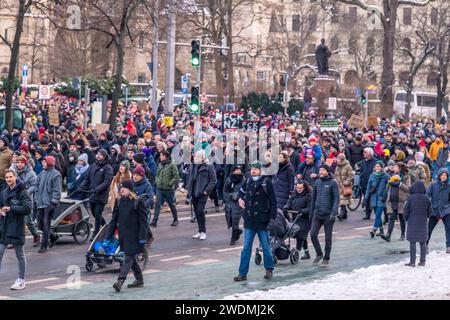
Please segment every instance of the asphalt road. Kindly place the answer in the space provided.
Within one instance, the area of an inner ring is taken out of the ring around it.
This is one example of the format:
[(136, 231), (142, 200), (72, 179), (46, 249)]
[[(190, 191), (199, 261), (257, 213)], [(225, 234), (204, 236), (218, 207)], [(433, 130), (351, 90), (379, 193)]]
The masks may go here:
[[(197, 224), (190, 222), (190, 208), (179, 196), (179, 226), (170, 228), (172, 217), (167, 206), (162, 209), (157, 228), (153, 228), (155, 237), (145, 274), (174, 270), (174, 275), (176, 279), (176, 270), (182, 267), (205, 267), (209, 264), (235, 260), (235, 270), (237, 271), (242, 243), (242, 239), (234, 246), (229, 246), (230, 232), (226, 227), (223, 209), (218, 213), (215, 212), (212, 201), (207, 203), (208, 212), (206, 217), (207, 239), (203, 241), (192, 239), (192, 235), (197, 232)], [(3, 260), (2, 268), (0, 274), (0, 299), (19, 298), (24, 295), (49, 292), (60, 289), (67, 289), (66, 284), (74, 281), (83, 284), (100, 283), (104, 282), (113, 283), (118, 273), (118, 264), (101, 269), (95, 266), (93, 271), (89, 272), (85, 271), (85, 256), (89, 243), (82, 245), (76, 245), (71, 237), (61, 238), (54, 247), (44, 254), (37, 253), (38, 248), (32, 248), (32, 237), (27, 235), (26, 254), (28, 263), (27, 286), (26, 290), (12, 292), (9, 288), (17, 277), (17, 261), (13, 250), (7, 250)], [(369, 233), (373, 220), (364, 222), (362, 211), (349, 212), (349, 220), (342, 222), (336, 221), (332, 240), (348, 240), (346, 245), (351, 245), (351, 239), (369, 238)], [(74, 277), (74, 270), (80, 270), (79, 278)], [(314, 258), (314, 250), (310, 244), (311, 254)], [(398, 233), (394, 235), (394, 240), (399, 237)], [(320, 236), (323, 240), (323, 232)], [(174, 280), (174, 284), (179, 280)]]

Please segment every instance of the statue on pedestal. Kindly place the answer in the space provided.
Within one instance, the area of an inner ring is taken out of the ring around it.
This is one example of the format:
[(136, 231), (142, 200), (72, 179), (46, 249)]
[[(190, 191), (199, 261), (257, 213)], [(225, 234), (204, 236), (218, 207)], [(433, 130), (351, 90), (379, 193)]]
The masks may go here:
[(328, 47), (325, 44), (325, 39), (321, 39), (321, 43), (317, 48), (315, 53), (318, 70), (319, 75), (328, 75), (329, 71), (328, 59), (330, 58), (332, 54)]

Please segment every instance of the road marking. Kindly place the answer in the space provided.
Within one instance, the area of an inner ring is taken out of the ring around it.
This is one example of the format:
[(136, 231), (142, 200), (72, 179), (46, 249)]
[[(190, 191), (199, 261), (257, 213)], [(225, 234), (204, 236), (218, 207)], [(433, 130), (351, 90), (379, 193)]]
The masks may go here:
[(163, 256), (166, 254), (155, 254), (157, 255), (151, 255), (147, 257), (149, 258), (153, 258)]
[(368, 226), (366, 227), (354, 228), (354, 230), (362, 230), (371, 229), (374, 227), (372, 226)]
[(204, 260), (200, 260), (192, 262), (185, 263), (185, 265), (195, 266), (200, 265), (207, 264), (211, 263), (220, 262), (220, 260), (214, 259), (202, 259)]
[(216, 252), (225, 252), (237, 250), (240, 250), (244, 247), (232, 247), (234, 248), (229, 248), (216, 250)]
[(61, 278), (54, 277), (52, 278), (42, 279), (30, 281), (26, 281), (27, 286), (29, 284), (35, 284), (39, 283), (48, 282), (56, 280), (58, 280)]
[(44, 288), (47, 289), (53, 290), (64, 289), (69, 289), (76, 288), (79, 286), (88, 285), (86, 284), (91, 284), (90, 282), (78, 281), (80, 282), (65, 283), (63, 284), (46, 287)]
[(10, 297), (6, 296), (0, 296), (0, 300), (10, 299)]
[[(223, 213), (216, 213), (214, 214), (206, 214), (205, 216), (206, 218), (211, 217), (218, 217), (226, 215)], [(188, 217), (184, 217), (177, 219), (180, 221), (186, 221), (191, 219), (191, 218), (189, 215)]]
[(153, 273), (157, 273), (162, 271), (160, 270), (153, 269), (149, 269), (142, 272), (144, 275), (145, 275)]
[(359, 238), (364, 237), (362, 236), (354, 235), (356, 236), (341, 237), (336, 238), (336, 240), (347, 240)]
[(172, 258), (162, 259), (159, 261), (166, 262), (171, 261), (185, 259), (193, 257), (189, 255), (184, 255), (186, 256), (181, 256)]

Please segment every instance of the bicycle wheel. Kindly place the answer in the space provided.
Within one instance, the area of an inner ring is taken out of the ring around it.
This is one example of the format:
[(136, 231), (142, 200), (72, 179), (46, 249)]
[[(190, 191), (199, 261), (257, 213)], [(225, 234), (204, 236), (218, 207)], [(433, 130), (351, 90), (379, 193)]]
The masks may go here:
[(351, 204), (346, 207), (351, 211), (356, 211), (359, 207), (361, 205), (362, 199), (362, 191), (361, 187), (357, 186), (353, 186), (352, 189), (352, 195)]

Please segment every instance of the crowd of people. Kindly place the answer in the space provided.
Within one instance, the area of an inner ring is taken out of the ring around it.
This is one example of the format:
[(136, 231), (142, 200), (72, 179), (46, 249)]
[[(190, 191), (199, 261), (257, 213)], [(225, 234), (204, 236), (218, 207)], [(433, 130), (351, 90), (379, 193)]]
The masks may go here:
[[(428, 242), (436, 225), (441, 219), (445, 227), (447, 253), (450, 253), (450, 192), (449, 175), (450, 163), (449, 142), (445, 125), (431, 120), (404, 122), (397, 119), (381, 119), (378, 126), (367, 128), (349, 128), (345, 118), (341, 116), (339, 129), (331, 131), (320, 128), (321, 117), (309, 118), (305, 127), (305, 116), (299, 113), (289, 116), (251, 111), (247, 112), (248, 119), (260, 122), (258, 126), (284, 133), (279, 152), (273, 155), (270, 149), (250, 163), (248, 155), (251, 149), (260, 147), (266, 142), (256, 141), (254, 146), (245, 146), (246, 157), (242, 163), (225, 163), (214, 160), (214, 153), (237, 154), (240, 150), (237, 138), (222, 142), (215, 133), (222, 131), (221, 111), (212, 107), (207, 108), (200, 117), (201, 125), (196, 139), (186, 139), (176, 130), (195, 131), (195, 116), (184, 106), (175, 107), (173, 128), (164, 124), (163, 117), (134, 103), (119, 107), (116, 131), (102, 130), (89, 124), (90, 114), (85, 103), (59, 96), (46, 104), (27, 98), (24, 102), (24, 128), (3, 132), (0, 141), (0, 263), (6, 248), (14, 248), (19, 262), (19, 277), (11, 289), (23, 289), (25, 285), (26, 259), (23, 248), (25, 243), (25, 224), (33, 237), (33, 245), (43, 254), (48, 251), (54, 236), (50, 228), (51, 219), (65, 191), (69, 197), (77, 199), (89, 198), (89, 207), (94, 220), (92, 240), (106, 223), (105, 212), (112, 211), (111, 230), (118, 225), (120, 240), (126, 256), (115, 290), (119, 292), (131, 267), (137, 280), (130, 287), (143, 286), (143, 279), (135, 256), (154, 240), (151, 228), (157, 228), (161, 208), (166, 201), (173, 215), (172, 228), (178, 227), (177, 192), (193, 207), (191, 221), (198, 224), (198, 231), (192, 238), (206, 241), (205, 205), (210, 197), (217, 211), (224, 205), (227, 228), (231, 229), (230, 245), (235, 245), (244, 233), (244, 245), (237, 281), (246, 280), (254, 236), (258, 235), (264, 253), (265, 279), (272, 278), (274, 265), (270, 247), (268, 225), (280, 211), (289, 219), (288, 210), (301, 216), (296, 221), (300, 228), (296, 235), (296, 249), (303, 252), (302, 260), (312, 259), (307, 245), (309, 237), (317, 254), (312, 264), (329, 267), (334, 220), (345, 221), (348, 217), (347, 206), (352, 202), (352, 185), (358, 180), (363, 193), (364, 219), (369, 220), (374, 212), (373, 226), (369, 236), (391, 242), (395, 221), (400, 221), (400, 239), (411, 241), (411, 266), (415, 265), (416, 242), (420, 244), (420, 265), (424, 265)], [(60, 126), (49, 126), (48, 105), (58, 105)], [(188, 162), (176, 162), (173, 156), (177, 146), (187, 146), (190, 153), (182, 155)], [(323, 253), (318, 237), (319, 231), (323, 226), (325, 233), (325, 249)], [(244, 230), (239, 229), (241, 218), (244, 222)], [(276, 172), (269, 171), (276, 161)]]

